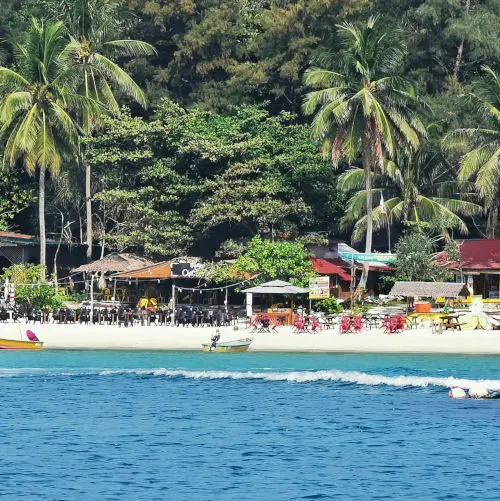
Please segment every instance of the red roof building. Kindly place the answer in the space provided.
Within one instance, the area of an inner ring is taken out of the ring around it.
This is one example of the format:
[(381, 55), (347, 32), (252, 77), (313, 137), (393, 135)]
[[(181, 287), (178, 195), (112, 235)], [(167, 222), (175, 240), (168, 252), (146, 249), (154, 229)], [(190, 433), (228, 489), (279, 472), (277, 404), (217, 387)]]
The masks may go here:
[(465, 240), (459, 244), (461, 257), (461, 262), (448, 265), (454, 272), (458, 280), (463, 280), (474, 295), (482, 295), (484, 299), (499, 300), (500, 278), (500, 239), (481, 239), (479, 240)]
[(483, 239), (479, 240), (468, 240), (464, 241), (460, 244), (461, 264), (463, 270), (481, 270), (490, 273), (494, 270), (498, 270), (500, 273), (500, 239)]
[(311, 260), (313, 270), (319, 274), (324, 275), (337, 275), (340, 280), (349, 281), (351, 280), (351, 275), (344, 270), (341, 266), (345, 266), (346, 265), (344, 261), (339, 259), (340, 260), (327, 259), (312, 257)]

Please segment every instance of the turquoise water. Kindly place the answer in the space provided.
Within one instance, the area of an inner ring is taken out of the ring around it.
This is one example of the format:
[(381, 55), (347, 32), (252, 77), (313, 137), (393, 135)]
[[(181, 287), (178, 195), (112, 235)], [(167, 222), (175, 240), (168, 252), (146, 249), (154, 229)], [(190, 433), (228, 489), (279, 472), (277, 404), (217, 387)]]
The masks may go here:
[(487, 385), (500, 387), (500, 357), (246, 353), (226, 354), (183, 352), (45, 352), (37, 353), (0, 352), (1, 418), (3, 433), (1, 449), (0, 498), (10, 500), (194, 500), (433, 499), (495, 500), (500, 498), (497, 477), (499, 458), (500, 400), (448, 400), (448, 387), (457, 377), (464, 388), (479, 380), (488, 380)]

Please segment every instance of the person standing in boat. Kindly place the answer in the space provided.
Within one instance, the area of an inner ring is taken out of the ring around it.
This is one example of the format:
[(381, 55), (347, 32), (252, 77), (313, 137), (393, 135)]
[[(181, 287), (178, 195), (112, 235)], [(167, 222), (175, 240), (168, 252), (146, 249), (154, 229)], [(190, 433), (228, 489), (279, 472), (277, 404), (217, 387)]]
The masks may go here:
[(210, 351), (214, 351), (216, 349), (216, 345), (218, 341), (219, 341), (221, 336), (219, 330), (217, 329), (215, 335), (211, 337), (212, 345), (211, 343)]

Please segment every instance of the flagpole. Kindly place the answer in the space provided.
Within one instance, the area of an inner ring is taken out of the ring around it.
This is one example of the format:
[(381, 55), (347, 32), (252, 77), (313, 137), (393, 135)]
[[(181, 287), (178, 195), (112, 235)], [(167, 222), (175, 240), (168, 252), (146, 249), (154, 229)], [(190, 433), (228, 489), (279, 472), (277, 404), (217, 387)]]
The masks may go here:
[(390, 227), (391, 223), (389, 213), (387, 214), (388, 226), (388, 252), (391, 253), (391, 238)]

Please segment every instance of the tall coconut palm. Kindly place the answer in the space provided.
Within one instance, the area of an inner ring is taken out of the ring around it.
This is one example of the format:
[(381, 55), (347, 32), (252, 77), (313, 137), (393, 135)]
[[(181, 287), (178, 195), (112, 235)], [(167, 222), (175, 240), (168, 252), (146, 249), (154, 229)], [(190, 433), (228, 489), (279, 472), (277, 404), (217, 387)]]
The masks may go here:
[[(406, 53), (399, 31), (384, 29), (377, 17), (372, 17), (360, 28), (349, 23), (338, 26), (338, 35), (343, 45), (338, 51), (320, 56), (318, 63), (325, 67), (312, 67), (305, 72), (305, 84), (316, 89), (305, 96), (303, 110), (308, 115), (315, 113), (312, 125), (313, 134), (322, 141), (325, 152), (329, 151), (335, 168), (342, 159), (351, 163), (361, 156), (366, 194), (366, 229), (365, 252), (370, 253), (372, 248), (373, 214), (372, 178), (374, 171), (383, 169), (387, 158), (395, 158), (396, 146), (407, 153), (419, 149), (419, 135), (425, 135), (425, 129), (414, 110), (418, 101), (412, 86), (400, 76)], [(366, 265), (360, 285), (365, 285), (368, 269)]]
[[(446, 162), (440, 153), (427, 150), (419, 150), (416, 154), (402, 155), (394, 161), (388, 159), (383, 173), (375, 175), (373, 192), (376, 200), (381, 202), (373, 209), (373, 226), (376, 230), (405, 221), (438, 223), (442, 229), (456, 229), (463, 234), (468, 234), (468, 227), (460, 216), (472, 216), (481, 212), (481, 207), (465, 198), (455, 177), (455, 171)], [(345, 228), (354, 226), (353, 239), (360, 240), (365, 232), (367, 223), (366, 208), (366, 192), (364, 188), (364, 173), (362, 169), (353, 168), (344, 172), (339, 178), (338, 186), (342, 191), (349, 192), (356, 191), (347, 203), (346, 213), (341, 222)]]
[[(67, 0), (62, 3), (63, 14), (72, 38), (67, 49), (71, 56), (78, 76), (76, 78), (80, 83), (79, 92), (101, 103), (109, 114), (119, 115), (119, 105), (115, 93), (119, 93), (130, 98), (146, 108), (146, 99), (141, 89), (127, 73), (114, 60), (115, 58), (148, 56), (156, 54), (155, 48), (143, 41), (123, 39), (119, 40), (112, 39), (112, 35), (121, 28), (117, 25), (117, 11), (121, 4), (116, 0)], [(89, 162), (85, 162), (86, 182), (87, 258), (91, 260), (93, 243), (92, 216), (91, 169)], [(96, 124), (90, 117), (82, 116), (86, 132), (90, 133)]]
[(18, 161), (22, 161), (30, 174), (39, 173), (39, 220), (40, 242), (40, 264), (46, 265), (45, 200), (45, 180), (47, 171), (55, 175), (59, 172), (64, 159), (77, 156), (79, 147), (78, 142), (79, 132), (74, 114), (92, 116), (100, 113), (98, 104), (91, 99), (77, 95), (69, 83), (67, 61), (64, 50), (67, 44), (62, 23), (44, 24), (34, 19), (27, 34), (27, 39), (24, 44), (16, 46), (16, 71), (5, 67), (0, 67), (0, 139), (4, 144), (3, 164), (8, 167), (14, 166)]
[(470, 129), (460, 129), (449, 135), (445, 140), (445, 144), (449, 147), (453, 147), (465, 140), (465, 144), (472, 149), (462, 157), (458, 178), (463, 183), (473, 181), (476, 189), (482, 199), (487, 216), (487, 236), (494, 239), (498, 221), (498, 215), (500, 200), (500, 76), (490, 67), (485, 66), (483, 69), (485, 73), (485, 79), (479, 82), (477, 86), (477, 93), (472, 95), (473, 101), (477, 103), (478, 109), (490, 123), (490, 127)]

